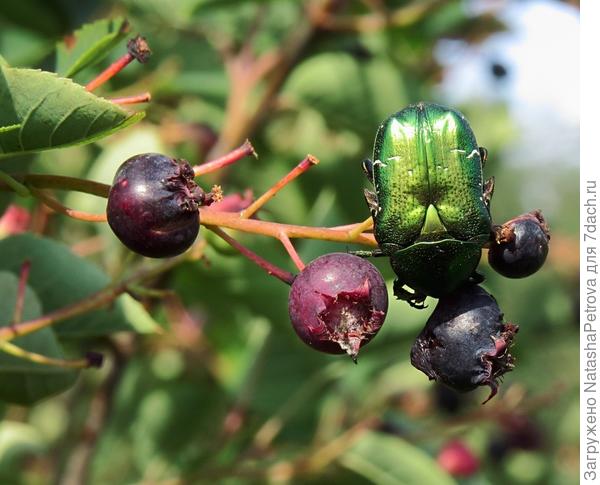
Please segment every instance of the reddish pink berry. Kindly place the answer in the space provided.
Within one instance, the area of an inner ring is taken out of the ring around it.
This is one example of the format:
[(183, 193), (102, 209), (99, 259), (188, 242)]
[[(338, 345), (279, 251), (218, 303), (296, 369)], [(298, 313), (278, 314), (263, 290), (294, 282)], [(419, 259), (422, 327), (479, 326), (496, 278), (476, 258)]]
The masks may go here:
[(9, 235), (18, 234), (27, 231), (31, 219), (31, 215), (25, 208), (12, 204), (7, 207), (4, 213), (0, 218), (0, 234), (5, 235)]
[(296, 277), (291, 289), (289, 299), (289, 313), (292, 324), (299, 337), (308, 345), (322, 352), (337, 354), (346, 352), (355, 360), (360, 348), (371, 340), (379, 330), (383, 323), (387, 312), (388, 300), (385, 282), (377, 269), (369, 262), (357, 256), (344, 253), (330, 253), (315, 259)]
[(455, 440), (446, 443), (438, 454), (437, 461), (441, 468), (448, 472), (451, 475), (457, 477), (467, 477), (476, 473), (479, 468), (479, 461), (472, 451), (460, 441)]

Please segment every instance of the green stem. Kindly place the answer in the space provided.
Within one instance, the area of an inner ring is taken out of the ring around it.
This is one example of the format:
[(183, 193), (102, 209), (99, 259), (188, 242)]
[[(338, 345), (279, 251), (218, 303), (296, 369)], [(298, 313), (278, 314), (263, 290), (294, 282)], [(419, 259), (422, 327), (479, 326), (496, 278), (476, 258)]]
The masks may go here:
[(29, 190), (25, 185), (21, 183), (10, 175), (3, 171), (0, 171), (0, 181), (3, 182), (14, 191), (14, 192), (23, 197), (28, 197), (31, 195)]
[(2, 341), (0, 344), (0, 350), (6, 353), (25, 360), (39, 364), (65, 368), (81, 369), (91, 367), (91, 362), (87, 359), (76, 359), (72, 360), (52, 358), (36, 353), (28, 351), (8, 341)]
[[(69, 190), (80, 192), (107, 198), (110, 190), (110, 186), (105, 184), (89, 180), (73, 177), (39, 174), (21, 174), (14, 177), (26, 185), (40, 189), (46, 189)], [(0, 190), (5, 189), (7, 184), (0, 183)]]

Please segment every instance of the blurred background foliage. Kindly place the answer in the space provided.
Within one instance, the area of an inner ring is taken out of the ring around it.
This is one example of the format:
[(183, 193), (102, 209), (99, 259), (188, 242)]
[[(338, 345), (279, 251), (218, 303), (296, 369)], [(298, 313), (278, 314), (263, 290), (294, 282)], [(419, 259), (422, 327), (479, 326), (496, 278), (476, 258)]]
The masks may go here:
[[(27, 162), (31, 171), (83, 177), (109, 183), (117, 167), (128, 157), (139, 152), (158, 151), (196, 163), (222, 154), (249, 137), (260, 154), (201, 182), (206, 186), (222, 183), (226, 194), (250, 190), (260, 194), (310, 152), (322, 162), (288, 187), (260, 214), (261, 218), (298, 224), (335, 226), (363, 220), (368, 214), (361, 190), (367, 185), (359, 163), (370, 154), (377, 125), (390, 114), (419, 99), (454, 105), (466, 115), (480, 142), (490, 153), (485, 175), (497, 177), (492, 209), (496, 224), (535, 208), (542, 208), (553, 230), (549, 260), (539, 273), (525, 280), (506, 280), (493, 273), (482, 258), (485, 287), (497, 298), (507, 320), (521, 325), (514, 350), (518, 365), (505, 379), (498, 397), (482, 407), (487, 390), (460, 395), (433, 384), (409, 364), (409, 348), (435, 304), (421, 312), (394, 300), (379, 336), (361, 352), (358, 367), (347, 358), (316, 353), (299, 342), (288, 321), (286, 287), (202, 232), (201, 258), (179, 266), (153, 284), (168, 291), (159, 298), (138, 297), (165, 330), (157, 336), (122, 334), (88, 343), (105, 351), (108, 362), (101, 371), (85, 371), (70, 391), (29, 408), (4, 405), (0, 425), (0, 482), (5, 483), (281, 483), (484, 484), (576, 484), (578, 471), (578, 157), (562, 158), (562, 141), (549, 136), (543, 149), (558, 156), (531, 165), (527, 149), (511, 150), (516, 141), (534, 152), (540, 148), (527, 143), (511, 108), (510, 83), (516, 79), (508, 55), (482, 60), (478, 89), (456, 101), (447, 74), (454, 55), (485, 52), (486, 41), (512, 33), (505, 9), (541, 3), (578, 18), (576, 2), (512, 2), (437, 0), (264, 0), (98, 1), (85, 0), (22, 0), (0, 4), (0, 52), (11, 65), (54, 69), (55, 45), (87, 21), (124, 16), (148, 40), (154, 53), (148, 65), (131, 65), (102, 90), (113, 97), (149, 90), (153, 97), (144, 122), (98, 143), (3, 161), (4, 168)], [(2, 210), (12, 201), (23, 205), (33, 214), (32, 229), (64, 242), (117, 278), (134, 260), (104, 225), (92, 225), (50, 214), (30, 202), (3, 197)], [(459, 440), (479, 464), (465, 476), (437, 456), (448, 443)], [(239, 240), (272, 261), (291, 270), (291, 263), (276, 240), (238, 234)], [(319, 241), (301, 241), (297, 247), (304, 260), (347, 247)], [(103, 212), (103, 200), (69, 193), (64, 203), (77, 209)], [(75, 80), (84, 83), (124, 52), (116, 49), (109, 60), (76, 74)], [(391, 285), (393, 275), (386, 261), (374, 261)], [(576, 136), (570, 154), (578, 153)], [(540, 73), (520, 72), (531, 79)]]

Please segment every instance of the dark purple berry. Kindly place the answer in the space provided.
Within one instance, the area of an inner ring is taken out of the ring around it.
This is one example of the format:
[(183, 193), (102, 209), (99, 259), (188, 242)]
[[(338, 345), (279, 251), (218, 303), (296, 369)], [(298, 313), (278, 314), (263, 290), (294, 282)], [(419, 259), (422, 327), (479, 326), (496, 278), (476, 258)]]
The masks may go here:
[(526, 415), (506, 413), (499, 416), (499, 423), (501, 428), (501, 432), (494, 435), (488, 445), (488, 454), (495, 462), (499, 462), (505, 458), (509, 453), (515, 450), (522, 450), (535, 451), (543, 448), (546, 441), (544, 435), (543, 431), (535, 421)]
[(411, 350), (411, 361), (414, 366), (426, 374), (430, 379), (439, 381), (458, 391), (464, 392), (472, 390), (478, 386), (487, 385), (491, 388), (490, 400), (496, 393), (499, 378), (513, 368), (513, 359), (508, 350), (515, 334), (518, 330), (518, 326), (503, 322), (503, 316), (494, 298), (478, 285), (468, 285), (447, 296), (441, 298)]
[(509, 414), (501, 417), (500, 424), (503, 430), (504, 438), (510, 449), (516, 449), (533, 451), (541, 449), (545, 444), (544, 434), (538, 423), (528, 416), (521, 414)]
[(322, 256), (314, 260), (297, 276), (292, 285), (289, 297), (289, 311), (291, 322), (298, 336), (308, 345), (319, 351), (335, 354), (348, 353), (355, 361), (359, 350), (376, 335), (383, 323), (387, 312), (388, 300), (385, 282), (376, 267), (369, 262), (357, 256), (345, 253), (330, 253)]
[(133, 251), (145, 256), (158, 258), (174, 256), (183, 252), (193, 244), (199, 231), (199, 206), (203, 204), (205, 195), (201, 188), (194, 181), (194, 171), (186, 161), (179, 162), (164, 155), (153, 153), (135, 155), (123, 163), (118, 170), (108, 197), (107, 214), (108, 222), (113, 231), (123, 244)]
[(495, 240), (489, 250), (488, 255), (488, 260), (492, 268), (503, 276), (511, 278), (521, 278), (529, 276), (539, 270), (546, 260), (550, 235), (547, 225), (540, 211), (535, 211), (519, 216), (495, 228)]

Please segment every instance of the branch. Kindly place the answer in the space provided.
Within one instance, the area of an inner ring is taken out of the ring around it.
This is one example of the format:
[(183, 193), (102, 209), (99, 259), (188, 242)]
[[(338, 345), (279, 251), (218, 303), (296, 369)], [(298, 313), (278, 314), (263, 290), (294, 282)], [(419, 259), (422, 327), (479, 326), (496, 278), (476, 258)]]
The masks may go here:
[(39, 189), (31, 188), (31, 193), (43, 203), (55, 211), (63, 214), (75, 219), (88, 222), (106, 222), (107, 218), (106, 214), (97, 214), (89, 213), (72, 209), (65, 206), (58, 201)]
[(120, 282), (110, 285), (99, 291), (79, 301), (56, 310), (40, 317), (14, 324), (10, 326), (0, 328), (0, 342), (9, 341), (14, 338), (32, 333), (36, 331), (72, 317), (80, 315), (92, 310), (95, 310), (114, 301), (115, 299), (128, 290), (129, 285), (139, 280), (144, 281), (162, 273), (167, 271), (185, 259), (185, 255), (166, 260), (151, 268), (144, 268), (128, 278)]
[(76, 369), (83, 369), (91, 367), (100, 367), (101, 359), (96, 358), (98, 354), (91, 354), (89, 358), (75, 359), (71, 360), (48, 357), (38, 353), (28, 351), (8, 341), (0, 341), (0, 350), (15, 357), (39, 364), (52, 366), (56, 367)]
[[(297, 238), (316, 239), (337, 242), (366, 245), (375, 247), (377, 244), (373, 235), (368, 233), (363, 233), (353, 236), (352, 229), (348, 230), (341, 230), (322, 227), (302, 226), (271, 222), (252, 219), (243, 219), (236, 213), (216, 211), (202, 208), (200, 211), (200, 223), (206, 226), (215, 226), (237, 230), (249, 233), (259, 234), (279, 239), (281, 232), (290, 238)], [(348, 227), (355, 228), (356, 224)]]

